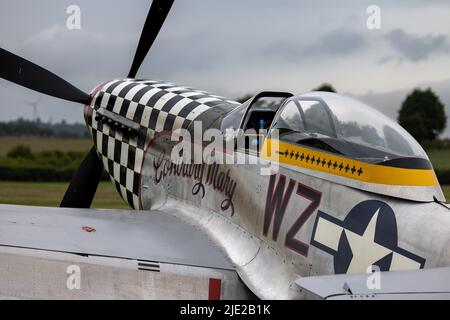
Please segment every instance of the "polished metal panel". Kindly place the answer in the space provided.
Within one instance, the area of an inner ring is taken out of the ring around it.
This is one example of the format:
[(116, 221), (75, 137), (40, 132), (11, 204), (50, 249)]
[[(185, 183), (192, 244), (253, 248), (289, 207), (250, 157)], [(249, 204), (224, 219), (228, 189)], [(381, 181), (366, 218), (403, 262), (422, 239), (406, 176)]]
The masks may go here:
[(48, 250), (93, 255), (149, 260), (199, 266), (233, 269), (233, 265), (205, 235), (192, 226), (174, 217), (158, 211), (147, 212), (120, 210), (106, 210), (17, 206), (13, 205), (0, 205), (0, 245)]
[[(142, 175), (141, 203), (144, 210), (158, 210), (167, 214), (176, 216), (195, 226), (209, 237), (230, 258), (242, 280), (258, 297), (266, 299), (287, 299), (310, 298), (310, 294), (295, 285), (294, 281), (300, 277), (334, 274), (334, 256), (311, 244), (319, 209), (339, 221), (344, 221), (349, 212), (358, 204), (368, 200), (377, 201), (388, 204), (394, 212), (395, 221), (391, 226), (395, 228), (396, 248), (392, 249), (400, 257), (411, 255), (417, 256), (424, 260), (424, 268), (442, 267), (450, 265), (450, 252), (446, 245), (450, 239), (450, 215), (447, 209), (437, 203), (422, 203), (389, 197), (349, 187), (301, 172), (298, 168), (280, 166), (278, 172), (274, 172), (277, 181), (282, 176), (296, 185), (300, 184), (321, 193), (320, 205), (304, 223), (294, 238), (308, 245), (309, 249), (306, 255), (299, 254), (286, 246), (285, 239), (294, 222), (311, 202), (307, 199), (293, 192), (282, 221), (277, 241), (272, 239), (272, 224), (267, 235), (263, 235), (263, 224), (270, 176), (261, 175), (261, 167), (265, 164), (222, 164), (214, 166), (205, 164), (198, 164), (199, 167), (172, 167), (170, 156), (174, 143), (170, 141), (170, 136), (156, 138), (145, 153)], [(237, 183), (232, 196), (227, 195), (226, 188), (207, 180), (210, 172), (216, 172), (216, 176)], [(412, 260), (411, 264), (394, 264), (392, 269), (421, 267)], [(360, 252), (353, 248), (355, 257), (363, 253), (370, 253), (373, 248), (369, 247)], [(234, 211), (223, 205), (232, 201)], [(194, 171), (203, 173), (195, 176)]]
[[(210, 298), (211, 279), (216, 279), (220, 281), (220, 299), (251, 299), (253, 296), (239, 278), (234, 270), (201, 267), (167, 263), (150, 262), (159, 265), (159, 271), (151, 271), (140, 267), (142, 260), (95, 256), (56, 252), (41, 250), (0, 246), (0, 299), (127, 299), (198, 299), (205, 300)], [(75, 274), (79, 276), (79, 287), (68, 287), (68, 282)]]
[[(450, 267), (411, 271), (383, 272), (376, 274), (363, 274), (322, 276), (298, 278), (295, 282), (298, 286), (318, 296), (323, 299), (343, 299), (352, 300), (367, 299), (365, 300), (380, 299), (388, 300), (395, 299), (450, 299)], [(379, 277), (377, 287), (371, 285), (373, 277)]]

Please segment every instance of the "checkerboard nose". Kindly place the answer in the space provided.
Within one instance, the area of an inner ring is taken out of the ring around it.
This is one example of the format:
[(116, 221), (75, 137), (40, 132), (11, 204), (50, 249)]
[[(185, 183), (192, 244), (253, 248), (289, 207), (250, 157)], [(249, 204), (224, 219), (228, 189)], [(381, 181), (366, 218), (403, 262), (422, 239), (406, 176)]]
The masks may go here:
[(205, 92), (160, 81), (126, 79), (122, 80), (114, 80), (102, 85), (91, 93), (92, 98), (90, 102), (85, 108), (85, 118), (98, 154), (107, 172), (122, 198), (134, 208), (140, 208), (139, 191), (139, 184), (145, 150), (156, 133), (163, 132), (170, 132), (182, 128), (187, 129), (198, 117), (212, 108), (221, 106), (236, 107), (238, 103)]

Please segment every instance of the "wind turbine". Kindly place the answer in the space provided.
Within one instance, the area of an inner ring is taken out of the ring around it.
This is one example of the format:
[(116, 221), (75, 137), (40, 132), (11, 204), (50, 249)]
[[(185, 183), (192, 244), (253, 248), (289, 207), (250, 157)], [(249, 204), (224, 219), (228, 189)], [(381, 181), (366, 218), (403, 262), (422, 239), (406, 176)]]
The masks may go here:
[(33, 121), (36, 122), (37, 122), (38, 118), (38, 114), (37, 107), (40, 101), (41, 101), (42, 95), (41, 95), (34, 101), (25, 101), (25, 104), (32, 106), (33, 110)]

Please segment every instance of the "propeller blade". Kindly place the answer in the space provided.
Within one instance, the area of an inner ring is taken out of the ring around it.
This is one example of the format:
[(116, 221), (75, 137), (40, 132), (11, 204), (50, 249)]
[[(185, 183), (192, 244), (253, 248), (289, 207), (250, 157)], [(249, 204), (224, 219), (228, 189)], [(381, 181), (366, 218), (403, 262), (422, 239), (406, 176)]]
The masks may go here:
[(128, 75), (128, 78), (135, 78), (137, 72), (158, 34), (170, 10), (174, 0), (153, 0), (143, 28), (137, 49), (134, 57), (133, 62)]
[(0, 77), (20, 85), (39, 92), (66, 100), (86, 104), (88, 103), (89, 95), (80, 90), (61, 78), (41, 67), (12, 53), (0, 48)]
[(59, 207), (84, 208), (88, 208), (90, 207), (99, 183), (101, 177), (103, 166), (101, 161), (99, 159), (95, 148), (93, 146), (74, 175)]

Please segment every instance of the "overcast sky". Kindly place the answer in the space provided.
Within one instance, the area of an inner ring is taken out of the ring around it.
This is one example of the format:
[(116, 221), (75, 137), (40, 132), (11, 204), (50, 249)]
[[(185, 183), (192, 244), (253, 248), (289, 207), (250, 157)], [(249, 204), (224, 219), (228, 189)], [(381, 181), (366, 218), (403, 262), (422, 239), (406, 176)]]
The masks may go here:
[[(449, 111), (450, 93), (450, 1), (446, 0), (371, 0), (340, 1), (330, 0), (301, 1), (297, 0), (177, 0), (156, 41), (138, 73), (139, 78), (162, 79), (205, 90), (232, 98), (248, 93), (266, 90), (279, 90), (304, 93), (324, 82), (331, 82), (340, 93), (354, 95), (373, 103), (380, 102), (380, 110), (394, 117), (402, 95), (416, 87), (435, 86), (439, 94), (442, 90)], [(47, 68), (86, 92), (105, 80), (126, 77), (151, 0), (119, 0), (1, 0), (0, 5), (0, 46)], [(20, 117), (31, 118), (33, 109), (24, 102), (36, 100), (39, 95), (0, 79), (1, 108), (0, 121)], [(79, 105), (44, 96), (38, 107), (40, 119), (57, 121), (64, 118), (71, 122), (82, 121), (82, 109)], [(367, 7), (373, 3), (381, 8), (381, 30), (370, 30), (366, 27)], [(81, 30), (66, 29), (67, 7), (73, 3), (81, 8)], [(398, 98), (389, 99), (396, 91)]]

